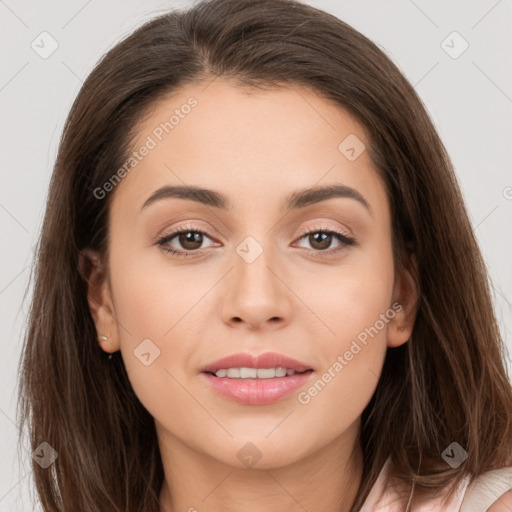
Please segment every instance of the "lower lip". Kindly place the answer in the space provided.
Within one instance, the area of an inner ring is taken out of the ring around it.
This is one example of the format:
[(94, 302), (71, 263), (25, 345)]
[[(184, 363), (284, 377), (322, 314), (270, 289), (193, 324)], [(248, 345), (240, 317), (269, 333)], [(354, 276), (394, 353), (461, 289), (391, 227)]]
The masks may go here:
[(213, 389), (220, 394), (237, 402), (250, 405), (263, 405), (277, 402), (301, 387), (311, 378), (313, 371), (308, 371), (303, 373), (283, 377), (267, 379), (258, 379), (252, 378), (244, 379), (220, 378), (208, 373), (201, 373)]

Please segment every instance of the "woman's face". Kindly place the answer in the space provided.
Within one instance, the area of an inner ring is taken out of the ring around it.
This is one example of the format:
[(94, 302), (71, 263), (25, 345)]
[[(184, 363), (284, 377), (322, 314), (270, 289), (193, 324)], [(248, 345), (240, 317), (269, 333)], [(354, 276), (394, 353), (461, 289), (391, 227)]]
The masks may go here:
[[(156, 421), (159, 438), (166, 446), (184, 445), (196, 452), (232, 466), (247, 465), (250, 457), (260, 458), (258, 467), (273, 467), (297, 461), (338, 440), (354, 445), (361, 414), (376, 389), (387, 347), (406, 342), (413, 327), (409, 304), (414, 298), (406, 280), (395, 276), (392, 253), (390, 209), (384, 187), (365, 148), (369, 145), (362, 127), (337, 106), (301, 87), (267, 91), (237, 87), (219, 78), (209, 85), (189, 85), (158, 105), (141, 123), (133, 149), (138, 154), (127, 165), (124, 178), (114, 187), (110, 213), (109, 277), (89, 292), (98, 335), (108, 335), (110, 341), (101, 343), (106, 352), (120, 349), (134, 392)], [(262, 369), (281, 367), (298, 373), (284, 377), (251, 370), (241, 371), (251, 379), (236, 378), (236, 368), (253, 366)], [(233, 369), (225, 378), (202, 371), (222, 358), (239, 354), (250, 357), (213, 366)], [(194, 187), (210, 191), (183, 194), (164, 187)], [(312, 191), (326, 186), (340, 187), (335, 194)], [(299, 375), (298, 361), (310, 370)], [(250, 359), (268, 353), (275, 353), (268, 359)]]

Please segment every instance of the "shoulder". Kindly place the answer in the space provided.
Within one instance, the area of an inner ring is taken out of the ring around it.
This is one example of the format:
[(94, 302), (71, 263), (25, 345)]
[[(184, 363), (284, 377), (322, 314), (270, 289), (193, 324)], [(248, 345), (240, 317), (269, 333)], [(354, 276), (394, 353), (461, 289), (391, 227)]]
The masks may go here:
[(511, 489), (496, 500), (486, 512), (507, 512), (512, 510), (512, 489)]
[[(512, 466), (489, 471), (471, 480), (468, 475), (457, 488), (449, 500), (446, 500), (447, 494), (439, 494), (421, 499), (413, 507), (413, 512), (425, 512), (435, 510), (442, 510), (446, 512), (512, 512)], [(409, 486), (398, 484), (390, 472), (390, 459), (388, 459), (360, 512), (392, 512), (404, 510), (408, 502)]]
[(489, 512), (509, 512), (512, 508), (512, 466), (489, 471), (479, 476), (472, 481), (467, 490), (462, 504), (461, 511), (466, 512), (478, 512), (482, 511)]

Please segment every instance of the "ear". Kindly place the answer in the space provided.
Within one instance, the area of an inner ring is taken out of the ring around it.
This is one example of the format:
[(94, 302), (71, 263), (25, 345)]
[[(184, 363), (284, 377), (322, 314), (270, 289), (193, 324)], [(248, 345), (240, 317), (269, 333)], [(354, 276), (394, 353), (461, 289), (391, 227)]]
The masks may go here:
[(400, 274), (396, 276), (393, 292), (392, 308), (395, 312), (395, 317), (389, 321), (388, 328), (387, 345), (390, 347), (396, 347), (400, 346), (408, 341), (412, 333), (416, 317), (419, 294), (416, 278), (418, 275), (418, 268), (416, 259), (414, 254), (411, 254), (406, 257)]
[(95, 323), (99, 344), (105, 352), (114, 352), (119, 350), (119, 338), (115, 314), (108, 277), (106, 266), (99, 256), (98, 252), (90, 249), (83, 249), (79, 255), (79, 265), (80, 273), (85, 282), (87, 287), (87, 298), (92, 317)]

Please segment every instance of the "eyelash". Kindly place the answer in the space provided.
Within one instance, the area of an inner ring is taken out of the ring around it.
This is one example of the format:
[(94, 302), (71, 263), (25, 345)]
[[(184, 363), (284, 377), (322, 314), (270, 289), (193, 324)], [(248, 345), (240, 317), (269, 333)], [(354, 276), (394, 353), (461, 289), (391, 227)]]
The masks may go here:
[[(322, 250), (308, 249), (318, 254), (315, 255), (325, 258), (329, 257), (356, 244), (355, 238), (350, 237), (340, 230), (325, 226), (319, 226), (303, 230), (297, 240), (301, 240), (311, 233), (320, 233), (332, 235), (342, 244), (338, 249)], [(201, 254), (200, 250), (188, 251), (177, 250), (164, 246), (178, 235), (191, 232), (201, 234), (211, 238), (206, 232), (191, 225), (186, 225), (164, 236), (157, 241), (157, 244), (167, 253), (175, 257), (186, 257), (190, 254)]]

